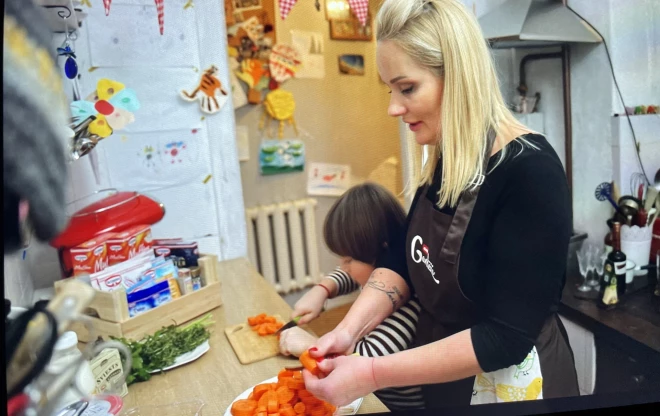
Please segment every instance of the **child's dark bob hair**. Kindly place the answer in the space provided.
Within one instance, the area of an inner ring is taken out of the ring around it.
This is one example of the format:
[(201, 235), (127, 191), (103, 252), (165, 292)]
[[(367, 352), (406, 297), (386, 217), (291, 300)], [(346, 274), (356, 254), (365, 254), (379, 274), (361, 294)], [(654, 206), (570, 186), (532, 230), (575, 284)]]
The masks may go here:
[(367, 182), (350, 188), (331, 206), (324, 223), (324, 240), (330, 251), (339, 256), (345, 256), (374, 266), (379, 258), (391, 247), (401, 245), (392, 239), (406, 237), (403, 233), (406, 221), (406, 215), (399, 201), (386, 189), (378, 184)]

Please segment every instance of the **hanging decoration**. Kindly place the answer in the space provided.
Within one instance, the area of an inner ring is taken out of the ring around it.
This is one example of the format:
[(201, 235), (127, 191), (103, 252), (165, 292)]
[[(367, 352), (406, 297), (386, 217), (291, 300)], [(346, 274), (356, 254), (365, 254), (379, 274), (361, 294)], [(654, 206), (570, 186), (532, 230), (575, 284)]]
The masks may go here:
[(64, 67), (64, 71), (67, 78), (71, 80), (75, 79), (78, 74), (78, 66), (76, 60), (76, 56), (67, 37), (64, 42), (62, 46), (57, 48), (58, 56), (66, 57), (66, 59)]
[(270, 122), (274, 120), (279, 122), (278, 134), (278, 138), (282, 139), (284, 135), (284, 128), (287, 121), (294, 129), (297, 137), (298, 135), (298, 130), (294, 119), (295, 101), (292, 93), (278, 88), (268, 93), (264, 101), (264, 111), (260, 121), (259, 129), (263, 131), (265, 127), (268, 136), (273, 138), (270, 128)]
[(228, 98), (227, 92), (223, 89), (221, 81), (216, 76), (218, 69), (214, 64), (206, 69), (194, 91), (191, 94), (184, 90), (181, 91), (181, 97), (187, 101), (191, 102), (200, 99), (200, 108), (204, 113), (213, 114), (219, 111), (224, 105)]
[[(108, 16), (109, 16), (110, 10), (110, 8), (112, 0), (103, 0), (103, 3), (105, 11), (105, 15)], [(91, 5), (90, 6), (91, 8)]]
[(362, 26), (365, 26), (366, 24), (368, 13), (368, 0), (348, 0), (348, 2), (350, 7)]
[(158, 21), (160, 34), (163, 35), (164, 31), (164, 0), (155, 0), (155, 2), (157, 10)]
[(194, 3), (193, 0), (188, 0), (184, 6), (183, 7), (184, 10), (190, 8), (194, 7)]
[(293, 77), (301, 62), (299, 53), (296, 49), (290, 46), (281, 44), (278, 44), (273, 47), (270, 57), (269, 64), (270, 74), (277, 82), (281, 83)]
[(290, 11), (296, 3), (297, 0), (279, 0), (280, 13), (282, 20), (285, 20), (288, 15)]
[(104, 138), (108, 137), (116, 130), (120, 130), (135, 120), (133, 113), (141, 107), (135, 93), (132, 89), (126, 88), (122, 83), (108, 79), (100, 79), (97, 84), (97, 91), (91, 94), (84, 100), (75, 101), (71, 103), (71, 107), (72, 115), (75, 120), (83, 120), (92, 116), (96, 118), (89, 124), (89, 133)]
[(81, 5), (83, 5), (91, 8), (92, 6), (90, 2), (90, 0), (80, 0)]
[(262, 78), (268, 80), (269, 76), (269, 72), (261, 61), (256, 59), (248, 59), (242, 61), (240, 65), (240, 70), (235, 71), (236, 77), (247, 84), (249, 88), (248, 93), (248, 102), (252, 104), (257, 104), (261, 103), (261, 95), (260, 91), (263, 90)]

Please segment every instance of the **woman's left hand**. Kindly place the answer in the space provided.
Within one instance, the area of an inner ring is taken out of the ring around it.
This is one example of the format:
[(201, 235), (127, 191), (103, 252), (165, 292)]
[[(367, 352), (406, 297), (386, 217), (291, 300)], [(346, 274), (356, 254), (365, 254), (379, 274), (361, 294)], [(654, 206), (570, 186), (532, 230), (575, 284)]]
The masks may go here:
[(306, 389), (316, 397), (337, 406), (344, 406), (378, 389), (374, 379), (372, 357), (348, 356), (340, 356), (332, 359), (325, 359), (317, 364), (319, 368), (326, 377), (318, 378), (306, 370), (302, 370)]

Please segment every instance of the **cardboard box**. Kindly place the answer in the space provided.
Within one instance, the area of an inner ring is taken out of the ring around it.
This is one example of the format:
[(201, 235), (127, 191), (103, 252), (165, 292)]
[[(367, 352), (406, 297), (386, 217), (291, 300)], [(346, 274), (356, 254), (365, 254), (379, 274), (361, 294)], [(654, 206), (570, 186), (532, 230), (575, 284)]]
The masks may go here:
[(108, 265), (108, 257), (106, 241), (114, 235), (113, 233), (106, 233), (98, 236), (91, 240), (87, 241), (76, 247), (69, 249), (68, 253), (73, 269), (73, 276), (96, 273), (105, 269)]
[(152, 243), (151, 227), (147, 225), (137, 225), (117, 234), (113, 237), (107, 240), (108, 255), (109, 265), (114, 265), (135, 257), (138, 254), (151, 249)]

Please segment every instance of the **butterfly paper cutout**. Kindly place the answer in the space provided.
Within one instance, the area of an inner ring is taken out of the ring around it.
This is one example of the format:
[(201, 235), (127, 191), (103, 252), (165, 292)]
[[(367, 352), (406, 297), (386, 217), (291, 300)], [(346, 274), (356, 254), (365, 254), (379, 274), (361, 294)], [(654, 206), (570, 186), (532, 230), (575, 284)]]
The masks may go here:
[(114, 130), (120, 130), (135, 120), (133, 113), (141, 107), (135, 93), (132, 89), (125, 88), (123, 83), (107, 79), (100, 79), (97, 84), (97, 88), (96, 92), (88, 96), (86, 100), (74, 101), (71, 105), (71, 109), (73, 117), (79, 120), (83, 120), (91, 116), (97, 117), (89, 126), (89, 132), (103, 138), (110, 136)]

